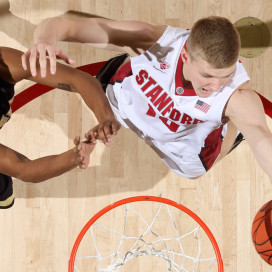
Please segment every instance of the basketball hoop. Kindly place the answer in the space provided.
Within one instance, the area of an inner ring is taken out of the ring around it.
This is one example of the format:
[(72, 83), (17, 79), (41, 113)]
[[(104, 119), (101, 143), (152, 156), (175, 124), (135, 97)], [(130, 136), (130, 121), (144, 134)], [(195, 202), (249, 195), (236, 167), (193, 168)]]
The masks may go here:
[[(194, 213), (186, 207), (171, 200), (159, 197), (147, 196), (140, 196), (124, 199), (116, 202), (106, 207), (92, 217), (84, 227), (78, 236), (73, 247), (70, 258), (68, 272), (98, 271), (113, 272), (122, 271), (127, 271), (128, 264), (133, 263), (132, 267), (129, 271), (144, 271), (143, 266), (146, 267), (151, 264), (153, 260), (145, 261), (143, 265), (139, 263), (143, 256), (154, 256), (164, 261), (166, 270), (158, 270), (161, 271), (202, 271), (212, 271), (223, 272), (223, 264), (219, 248), (213, 235), (204, 222)], [(161, 264), (160, 269), (164, 269)]]

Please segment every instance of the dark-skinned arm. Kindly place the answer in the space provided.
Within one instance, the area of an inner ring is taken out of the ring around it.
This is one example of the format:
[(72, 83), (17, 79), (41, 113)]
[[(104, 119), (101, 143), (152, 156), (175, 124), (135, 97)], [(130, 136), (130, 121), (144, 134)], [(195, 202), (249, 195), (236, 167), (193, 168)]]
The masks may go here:
[[(79, 141), (81, 137), (77, 137), (74, 142), (75, 146), (74, 148), (66, 152), (56, 155), (49, 156), (34, 160), (29, 159), (23, 155), (13, 150), (6, 146), (0, 144), (0, 172), (7, 175), (15, 177), (27, 182), (40, 182), (59, 175), (78, 166), (83, 169), (87, 168), (90, 160), (90, 154), (94, 148), (94, 144)], [(20, 61), (20, 51), (15, 50), (13, 49), (0, 47), (0, 74), (2, 78), (11, 83), (14, 84), (22, 79), (27, 78), (27, 73), (23, 72)], [(37, 80), (38, 82), (46, 84), (46, 82)]]
[[(22, 52), (11, 48), (1, 48), (2, 59), (7, 66), (11, 77), (9, 82), (15, 83), (23, 79), (31, 80), (48, 86), (78, 93), (81, 95), (86, 104), (94, 113), (99, 123), (98, 131), (99, 137), (106, 145), (111, 141), (111, 135), (116, 135), (118, 130), (120, 129), (120, 125), (114, 116), (114, 115), (101, 85), (97, 79), (84, 72), (75, 69), (63, 64), (57, 63), (57, 71), (55, 75), (48, 73), (46, 77), (42, 77), (39, 72), (34, 78), (31, 74), (29, 69), (24, 71), (21, 62), (21, 58)], [(95, 142), (94, 138), (91, 139)], [(47, 65), (47, 66), (49, 70), (49, 65)]]
[(38, 183), (60, 175), (78, 166), (82, 168), (87, 168), (89, 161), (89, 155), (94, 148), (94, 144), (89, 144), (81, 143), (79, 137), (75, 141), (75, 147), (72, 149), (61, 154), (48, 156), (34, 160), (30, 160), (25, 156), (18, 152), (9, 148), (9, 147), (0, 144), (0, 172), (6, 175), (14, 177), (26, 182)]

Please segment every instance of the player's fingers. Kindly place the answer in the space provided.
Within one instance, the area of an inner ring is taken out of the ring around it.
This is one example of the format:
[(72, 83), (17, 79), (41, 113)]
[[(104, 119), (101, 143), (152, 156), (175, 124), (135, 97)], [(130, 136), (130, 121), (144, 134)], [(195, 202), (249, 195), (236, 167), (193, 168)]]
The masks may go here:
[(111, 127), (112, 133), (113, 135), (117, 135), (117, 131), (119, 130), (121, 126), (119, 122), (117, 120), (116, 122), (112, 122)]
[(75, 64), (75, 60), (74, 60), (70, 58), (65, 54), (64, 53), (63, 51), (59, 49), (57, 53), (57, 57), (60, 59), (61, 59), (67, 63), (67, 64), (71, 64), (71, 65)]
[(82, 168), (84, 157), (82, 156), (78, 156), (79, 166), (79, 168), (83, 169)]
[(80, 155), (83, 147), (83, 143), (82, 141), (81, 143), (79, 139), (79, 145), (78, 143), (77, 148), (78, 152), (80, 152)]
[(110, 125), (105, 126), (103, 127), (105, 138), (106, 136), (106, 141), (108, 142), (112, 141), (111, 140), (112, 129)]
[(30, 58), (29, 56), (30, 69), (32, 76), (34, 76), (35, 78), (36, 74), (36, 63), (37, 55), (37, 51), (35, 47), (32, 47), (30, 50)]
[(85, 137), (88, 142), (92, 142), (90, 141), (94, 140), (93, 131), (87, 131), (89, 132), (85, 133)]
[(84, 162), (82, 162), (80, 166), (81, 169), (84, 169), (88, 168), (88, 164)]
[(96, 140), (97, 132), (93, 130), (88, 131), (85, 135), (85, 139), (86, 138), (88, 142), (96, 143)]
[(28, 51), (24, 53), (21, 57), (22, 66), (24, 70), (27, 70), (28, 66), (27, 68), (27, 61), (29, 58), (30, 54), (30, 50), (28, 50)]
[(110, 144), (109, 143), (107, 139), (107, 136), (106, 135), (103, 127), (99, 127), (97, 132), (98, 134), (99, 139), (106, 145)]
[(46, 76), (46, 67), (47, 63), (46, 58), (46, 48), (44, 43), (41, 43), (37, 45), (37, 50), (39, 54), (39, 60), (40, 70), (41, 76), (42, 78)]
[(78, 146), (80, 142), (80, 138), (78, 135), (76, 138), (75, 136), (74, 143), (77, 147)]
[(82, 169), (86, 169), (88, 165), (87, 164), (83, 158), (81, 165), (80, 163), (80, 168)]
[(49, 56), (50, 66), (50, 71), (52, 75), (56, 73), (56, 54), (53, 48), (51, 47), (53, 46), (47, 46), (46, 48), (48, 56)]
[(68, 58), (68, 64), (74, 65), (76, 62), (74, 59)]

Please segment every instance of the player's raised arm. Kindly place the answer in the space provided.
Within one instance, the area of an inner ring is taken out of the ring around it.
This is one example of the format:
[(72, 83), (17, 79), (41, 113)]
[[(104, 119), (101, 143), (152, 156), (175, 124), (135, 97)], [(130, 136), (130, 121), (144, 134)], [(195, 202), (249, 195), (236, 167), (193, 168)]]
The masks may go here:
[[(47, 77), (41, 77), (39, 72), (34, 78), (28, 68), (25, 72), (20, 63), (22, 52), (11, 48), (0, 48), (2, 57), (5, 64), (9, 70), (11, 83), (15, 83), (23, 79), (28, 79), (43, 84), (56, 88), (62, 89), (67, 91), (76, 92), (80, 94), (88, 107), (93, 111), (99, 123), (99, 133), (98, 138), (107, 144), (111, 141), (111, 135), (116, 135), (120, 127), (119, 123), (115, 117), (99, 81), (95, 78), (84, 72), (75, 69), (63, 64), (57, 63), (58, 70), (54, 76), (48, 73)], [(90, 135), (89, 140), (93, 140), (95, 142), (94, 136)], [(48, 64), (46, 69), (49, 69)], [(41, 68), (37, 67), (38, 71)]]
[(33, 76), (36, 76), (36, 65), (37, 57), (40, 66), (42, 76), (46, 76), (46, 55), (48, 55), (50, 60), (51, 73), (54, 74), (56, 70), (56, 59), (59, 58), (70, 64), (75, 62), (67, 56), (58, 48), (57, 43), (59, 41), (70, 41), (74, 42), (87, 43), (93, 47), (106, 49), (116, 51), (122, 51), (131, 54), (138, 54), (143, 51), (146, 50), (155, 43), (165, 30), (165, 26), (157, 26), (142, 22), (136, 21), (116, 21), (99, 18), (68, 18), (54, 17), (44, 21), (35, 29), (34, 36), (34, 44), (22, 57), (22, 63), (25, 70), (29, 65)]
[(247, 89), (240, 89), (235, 92), (230, 99), (226, 110), (226, 114), (234, 124), (241, 132), (244, 136), (248, 143), (255, 157), (259, 164), (268, 175), (272, 184), (272, 136), (271, 132), (268, 127), (265, 119), (265, 115), (264, 111), (263, 106), (259, 97), (253, 90)]

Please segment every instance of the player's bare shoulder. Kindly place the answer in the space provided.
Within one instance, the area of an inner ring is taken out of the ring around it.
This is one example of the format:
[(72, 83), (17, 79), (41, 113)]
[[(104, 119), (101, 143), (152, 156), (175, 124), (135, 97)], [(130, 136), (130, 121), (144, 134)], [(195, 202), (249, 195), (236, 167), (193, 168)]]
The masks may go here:
[[(166, 30), (167, 26), (163, 25), (155, 25), (143, 22), (137, 21), (126, 21), (120, 26), (119, 33), (113, 35), (116, 39), (112, 41), (112, 43), (119, 46), (123, 46), (122, 51), (126, 52), (131, 56), (135, 56), (140, 54), (152, 47), (160, 38)], [(120, 25), (120, 22), (116, 22), (116, 24)], [(129, 31), (123, 31), (124, 28)]]
[(166, 25), (151, 25), (153, 32), (152, 30), (153, 37), (153, 41), (155, 42), (162, 36), (165, 31), (167, 27)]
[(231, 119), (248, 120), (252, 119), (251, 120), (253, 121), (257, 115), (264, 115), (264, 112), (262, 103), (257, 93), (252, 89), (250, 85), (246, 82), (237, 88), (230, 98), (227, 104), (225, 112), (225, 115)]

